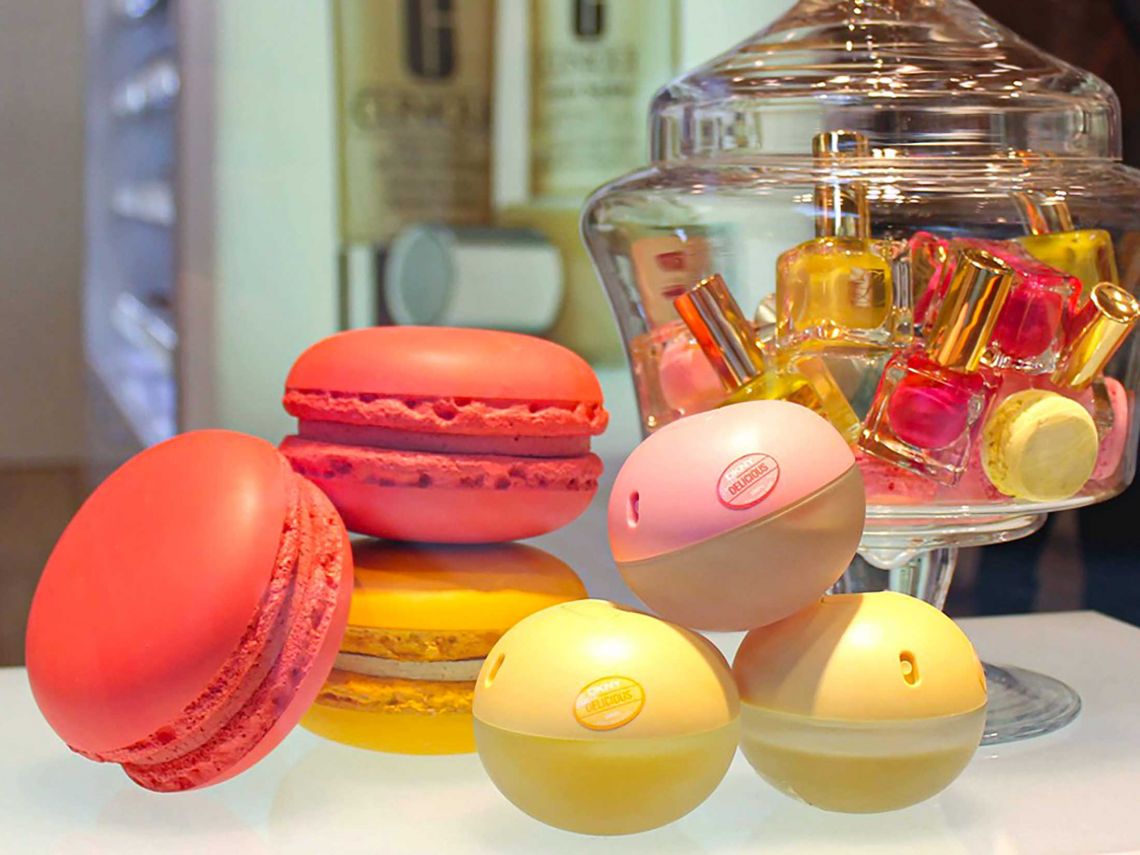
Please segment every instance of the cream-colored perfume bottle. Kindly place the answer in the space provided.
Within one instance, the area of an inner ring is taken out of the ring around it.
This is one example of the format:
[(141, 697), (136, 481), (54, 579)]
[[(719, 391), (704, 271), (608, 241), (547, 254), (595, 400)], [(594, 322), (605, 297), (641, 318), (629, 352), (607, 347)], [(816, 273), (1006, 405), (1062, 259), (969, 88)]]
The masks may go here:
[(853, 445), (860, 435), (861, 424), (821, 359), (813, 357), (781, 363), (768, 357), (756, 340), (755, 334), (720, 275), (714, 275), (703, 280), (675, 300), (675, 306), (723, 383), (725, 396), (721, 406), (753, 400), (784, 400), (807, 407), (828, 420)]
[(335, 41), (341, 252), (341, 322), (346, 327), (377, 322), (383, 253), (399, 228), (410, 223), (485, 224), (490, 220), (491, 109), (494, 0), (382, 0), (335, 0), (332, 7)]
[[(910, 291), (898, 280), (905, 258), (905, 243), (872, 239), (866, 183), (837, 176), (820, 176), (815, 188), (816, 238), (782, 254), (778, 260), (776, 286), (778, 338), (782, 346), (810, 347), (814, 345), (870, 347), (884, 347), (903, 343), (910, 337)], [(846, 158), (866, 158), (871, 155), (865, 135), (850, 130), (819, 133), (813, 140), (813, 161), (820, 171), (839, 167)]]
[(1027, 251), (1039, 260), (1080, 280), (1083, 287), (1080, 301), (1083, 306), (1096, 285), (1101, 282), (1120, 283), (1112, 238), (1108, 232), (1100, 229), (1077, 229), (1068, 204), (1062, 197), (1030, 193), (1019, 193), (1015, 195), (1028, 234), (1017, 238)]

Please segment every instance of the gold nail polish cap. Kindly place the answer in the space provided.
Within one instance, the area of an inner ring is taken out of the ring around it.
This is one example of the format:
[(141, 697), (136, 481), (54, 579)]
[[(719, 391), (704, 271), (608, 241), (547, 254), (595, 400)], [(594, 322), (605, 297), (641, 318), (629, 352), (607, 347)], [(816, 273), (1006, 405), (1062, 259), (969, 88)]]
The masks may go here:
[(728, 391), (733, 391), (765, 372), (767, 368), (765, 356), (755, 341), (751, 328), (719, 273), (704, 279), (673, 301), (675, 306)]
[(955, 271), (928, 339), (927, 354), (936, 362), (944, 367), (966, 372), (976, 371), (990, 342), (993, 330), (1013, 284), (1015, 274), (1011, 267), (988, 252), (975, 248), (963, 248), (957, 253)]
[[(837, 176), (828, 181), (816, 184), (814, 194), (816, 217), (815, 229), (817, 237), (837, 237), (865, 239), (870, 238), (870, 219), (866, 185), (863, 181), (840, 180)], [(813, 138), (812, 151), (814, 165), (818, 168), (836, 167), (846, 158), (870, 158), (870, 146), (866, 136), (856, 131), (839, 130), (819, 133)]]
[(1086, 388), (1104, 369), (1135, 326), (1140, 315), (1140, 303), (1131, 293), (1110, 282), (1102, 282), (1093, 289), (1087, 310), (1091, 315), (1065, 352), (1061, 364), (1052, 376), (1052, 382), (1058, 386), (1079, 390)]

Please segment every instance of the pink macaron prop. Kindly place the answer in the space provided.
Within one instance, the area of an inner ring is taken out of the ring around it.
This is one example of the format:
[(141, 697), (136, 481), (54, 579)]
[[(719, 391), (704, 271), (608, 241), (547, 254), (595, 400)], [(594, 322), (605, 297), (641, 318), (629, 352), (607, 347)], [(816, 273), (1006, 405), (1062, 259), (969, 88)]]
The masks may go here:
[(840, 577), (855, 554), (863, 529), (865, 509), (864, 483), (848, 444), (828, 422), (805, 407), (780, 401), (752, 401), (681, 419), (656, 432), (635, 449), (619, 472), (610, 497), (608, 516), (610, 545), (622, 577), (643, 602), (668, 620), (702, 630), (739, 631), (765, 625), (789, 616), (819, 597)]
[(550, 341), (508, 332), (438, 327), (382, 327), (351, 330), (321, 340), (301, 354), (288, 375), (283, 404), (298, 421), (297, 433), (284, 439), (281, 449), (296, 471), (323, 489), (353, 532), (404, 541), (462, 543), (500, 542), (541, 535), (569, 523), (584, 510), (596, 492), (603, 464), (590, 450), (590, 439), (605, 429), (608, 419), (597, 377), (582, 357)]

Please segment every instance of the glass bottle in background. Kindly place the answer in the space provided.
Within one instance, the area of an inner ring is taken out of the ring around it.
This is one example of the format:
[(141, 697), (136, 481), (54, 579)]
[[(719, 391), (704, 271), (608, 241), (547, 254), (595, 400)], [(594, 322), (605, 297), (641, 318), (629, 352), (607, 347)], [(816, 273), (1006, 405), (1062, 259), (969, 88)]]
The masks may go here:
[(487, 223), (491, 215), (491, 112), (494, 0), (334, 0), (333, 13), (339, 172), (338, 184), (341, 247), (339, 262), (341, 326), (370, 325), (386, 319), (380, 297), (384, 256), (389, 242), (403, 225), (418, 222), (470, 225)]
[(581, 207), (587, 195), (611, 177), (644, 162), (647, 149), (646, 107), (655, 91), (673, 76), (676, 60), (675, 0), (531, 0), (529, 7), (530, 75), (528, 200), (502, 209), (497, 220), (503, 225), (536, 229), (562, 251), (564, 266), (565, 304), (550, 336), (596, 362), (620, 362), (622, 348), (610, 318), (611, 311), (578, 232)]

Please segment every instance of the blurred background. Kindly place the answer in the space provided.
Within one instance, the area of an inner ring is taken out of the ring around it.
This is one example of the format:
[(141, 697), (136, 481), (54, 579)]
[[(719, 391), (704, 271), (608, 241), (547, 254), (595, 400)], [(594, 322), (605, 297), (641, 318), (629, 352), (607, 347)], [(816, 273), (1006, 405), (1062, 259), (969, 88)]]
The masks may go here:
[[(341, 328), (381, 323), (496, 325), (551, 337), (589, 357), (607, 382), (617, 436), (635, 441), (635, 414), (615, 327), (578, 235), (578, 212), (591, 190), (646, 160), (645, 112), (653, 91), (676, 74), (725, 50), (785, 11), (791, 0), (88, 0), (0, 0), (0, 659), (0, 665), (22, 663), (24, 622), (36, 579), (55, 539), (89, 490), (128, 456), (181, 430), (220, 425), (277, 440), (290, 429), (279, 400), (287, 368), (304, 346)], [(949, 597), (954, 614), (989, 614), (1088, 607), (1140, 624), (1136, 488), (1106, 505), (1055, 516), (1040, 535), (965, 556)], [(1108, 80), (1123, 100), (1126, 161), (1140, 164), (1140, 3), (1133, 0), (976, 0), (978, 5), (1037, 45)]]

